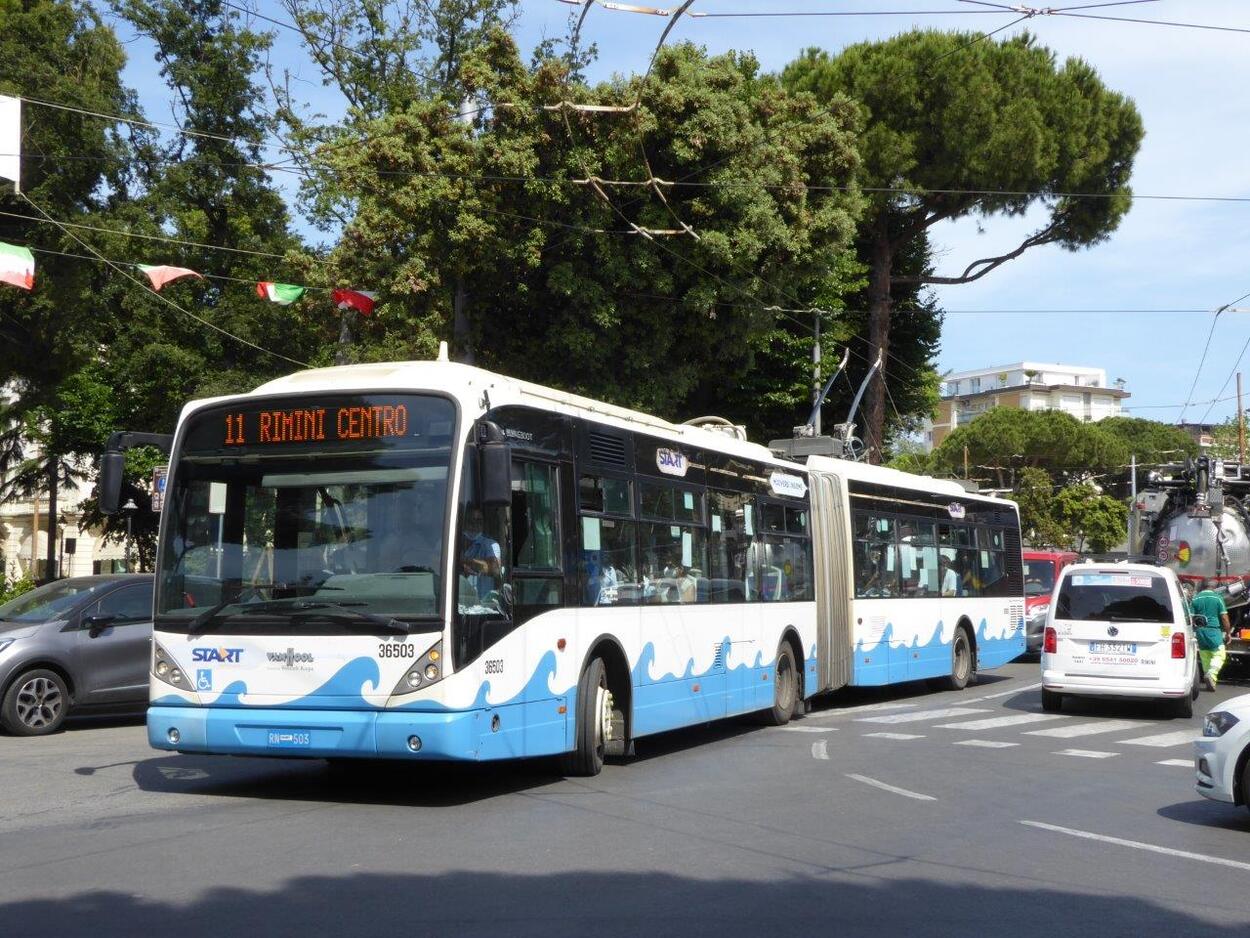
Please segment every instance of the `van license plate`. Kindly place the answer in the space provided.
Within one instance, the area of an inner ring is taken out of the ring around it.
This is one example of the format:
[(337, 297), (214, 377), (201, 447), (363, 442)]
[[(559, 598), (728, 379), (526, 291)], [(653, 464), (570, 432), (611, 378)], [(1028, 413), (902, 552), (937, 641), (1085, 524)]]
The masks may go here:
[(1095, 654), (1122, 654), (1135, 655), (1137, 652), (1137, 644), (1128, 642), (1104, 641), (1091, 641), (1089, 644), (1089, 652)]
[(269, 748), (309, 748), (311, 744), (311, 733), (306, 730), (285, 730), (272, 729), (267, 732), (267, 743)]

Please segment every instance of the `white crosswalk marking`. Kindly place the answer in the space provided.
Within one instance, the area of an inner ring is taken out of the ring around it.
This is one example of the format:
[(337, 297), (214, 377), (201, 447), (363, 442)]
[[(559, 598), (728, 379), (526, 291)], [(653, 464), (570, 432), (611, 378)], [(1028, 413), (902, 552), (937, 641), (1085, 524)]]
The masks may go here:
[(856, 722), (865, 722), (889, 724), (893, 724), (958, 717), (974, 714), (991, 712), (983, 708), (957, 708), (945, 708), (868, 717), (858, 717)]
[(1072, 738), (1126, 730), (1130, 730), (1149, 725), (1143, 721), (1125, 720), (1106, 720), (1097, 722), (1069, 724), (1024, 732), (1024, 735), (1031, 735), (1056, 738)]
[(1188, 744), (1200, 735), (1198, 728), (1191, 727), (1181, 731), (1118, 741), (1122, 744), (1160, 748), (1164, 748)]
[(807, 733), (827, 733), (839, 731), (837, 727), (828, 727), (795, 725), (789, 725), (773, 728), (781, 731)]
[(1169, 759), (1159, 761), (1155, 764), (1166, 766), (1184, 767), (1191, 768), (1195, 765), (1192, 760), (1184, 759)]
[(868, 737), (889, 739), (898, 740), (907, 740), (924, 738), (923, 735), (887, 732), (877, 732), (873, 733), (866, 733), (862, 735)]
[(1019, 746), (1020, 744), (1015, 742), (969, 739), (955, 742), (954, 745), (959, 745), (986, 748), (1006, 748)]
[(1054, 754), (1096, 759), (1112, 758), (1120, 753), (1104, 751), (1095, 751), (1079, 749), (1067, 749), (1054, 752)]
[(993, 718), (981, 719), (957, 723), (939, 724), (939, 728), (970, 730), (985, 730), (1064, 718), (1060, 715), (1027, 713)]
[(918, 705), (914, 703), (882, 703), (842, 708), (810, 713), (804, 719), (823, 719), (846, 716), (855, 713), (874, 711), (897, 710), (914, 708)]

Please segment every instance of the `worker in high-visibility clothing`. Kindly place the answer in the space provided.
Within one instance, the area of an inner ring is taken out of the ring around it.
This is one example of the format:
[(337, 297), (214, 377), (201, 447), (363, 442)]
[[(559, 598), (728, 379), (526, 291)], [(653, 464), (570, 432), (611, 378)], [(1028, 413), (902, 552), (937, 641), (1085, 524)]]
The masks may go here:
[(1199, 584), (1199, 591), (1191, 603), (1192, 611), (1195, 616), (1202, 615), (1206, 621), (1196, 628), (1200, 659), (1202, 663), (1206, 689), (1215, 691), (1219, 673), (1226, 658), (1225, 642), (1230, 629), (1230, 619), (1223, 598), (1211, 588), (1211, 581), (1205, 578)]

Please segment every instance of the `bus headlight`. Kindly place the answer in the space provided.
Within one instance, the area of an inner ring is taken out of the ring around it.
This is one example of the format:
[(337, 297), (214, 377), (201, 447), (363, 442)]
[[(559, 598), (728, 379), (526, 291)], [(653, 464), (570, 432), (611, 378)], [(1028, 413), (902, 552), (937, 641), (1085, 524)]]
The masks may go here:
[(158, 680), (183, 690), (190, 690), (190, 682), (174, 661), (173, 657), (158, 643), (153, 641), (153, 659), (152, 672)]
[(429, 687), (443, 677), (440, 664), (442, 657), (442, 644), (441, 639), (406, 670), (390, 695), (396, 697)]

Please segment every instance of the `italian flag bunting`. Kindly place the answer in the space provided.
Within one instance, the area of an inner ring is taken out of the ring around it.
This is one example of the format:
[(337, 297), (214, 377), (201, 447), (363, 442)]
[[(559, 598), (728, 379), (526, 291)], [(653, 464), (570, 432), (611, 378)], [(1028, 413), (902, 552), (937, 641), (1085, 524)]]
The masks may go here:
[(29, 249), (22, 247), (0, 242), (0, 282), (28, 290), (33, 290), (35, 266), (33, 255)]
[(148, 277), (151, 282), (153, 290), (159, 291), (170, 282), (187, 277), (193, 277), (202, 279), (202, 275), (190, 269), (178, 267), (161, 265), (156, 266), (142, 265), (135, 265)]
[(258, 282), (256, 289), (257, 295), (279, 305), (288, 305), (300, 299), (305, 292), (305, 288), (297, 285), (269, 282)]
[(368, 291), (343, 289), (334, 289), (332, 293), (332, 299), (337, 308), (344, 310), (351, 309), (356, 310), (363, 315), (368, 316), (372, 314), (376, 301), (376, 294)]

